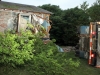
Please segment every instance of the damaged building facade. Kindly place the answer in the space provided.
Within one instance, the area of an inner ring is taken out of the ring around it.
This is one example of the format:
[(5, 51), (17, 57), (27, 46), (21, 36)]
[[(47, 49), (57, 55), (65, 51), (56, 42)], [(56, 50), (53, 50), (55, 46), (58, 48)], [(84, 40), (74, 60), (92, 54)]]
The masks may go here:
[(7, 30), (15, 30), (16, 32), (20, 32), (21, 30), (25, 30), (27, 29), (27, 25), (30, 24), (33, 26), (35, 33), (38, 33), (40, 30), (41, 25), (43, 28), (44, 26), (46, 37), (49, 38), (49, 31), (51, 27), (49, 18), (52, 13), (53, 12), (50, 12), (46, 10), (39, 8), (35, 6), (20, 4), (8, 2), (0, 1), (0, 32), (3, 32)]

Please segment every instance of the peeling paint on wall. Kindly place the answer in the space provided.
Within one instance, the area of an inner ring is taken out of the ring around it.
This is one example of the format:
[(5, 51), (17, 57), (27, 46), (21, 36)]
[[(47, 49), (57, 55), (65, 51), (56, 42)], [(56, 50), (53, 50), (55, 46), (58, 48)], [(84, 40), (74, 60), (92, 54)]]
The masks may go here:
[(13, 12), (1, 11), (0, 12), (0, 32), (4, 32), (6, 30), (12, 30), (17, 28), (17, 22), (16, 17), (17, 19), (17, 14)]
[(44, 33), (46, 37), (49, 37), (49, 31), (51, 27), (49, 24), (49, 19), (46, 17), (50, 17), (48, 15), (44, 14), (41, 13), (41, 14), (30, 13), (22, 12), (13, 11), (9, 10), (11, 11), (7, 10), (0, 10), (0, 32), (3, 32), (7, 30), (14, 30), (18, 32), (20, 32), (21, 29), (24, 30), (28, 29), (27, 28), (27, 23), (28, 23), (32, 24), (34, 28), (33, 27), (34, 32), (38, 32), (36, 31), (40, 32), (41, 28), (42, 25), (44, 21), (48, 24), (43, 24), (45, 25), (44, 29), (46, 29), (42, 32)]
[(17, 14), (15, 12), (11, 12), (11, 16), (8, 20), (7, 25), (8, 30), (17, 30)]

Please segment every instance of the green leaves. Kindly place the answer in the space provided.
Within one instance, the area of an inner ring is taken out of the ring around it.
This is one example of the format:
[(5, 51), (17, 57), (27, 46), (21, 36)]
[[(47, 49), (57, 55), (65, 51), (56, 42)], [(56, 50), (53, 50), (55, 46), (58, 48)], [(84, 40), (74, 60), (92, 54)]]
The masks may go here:
[(48, 5), (39, 6), (44, 9), (45, 9), (54, 13), (54, 14), (51, 15), (50, 18), (52, 21), (51, 26), (52, 24), (52, 27), (50, 31), (50, 38), (52, 39), (56, 39), (56, 44), (63, 45), (76, 45), (78, 41), (78, 36), (76, 36), (77, 34), (77, 26), (84, 25), (89, 25), (89, 15), (85, 12), (87, 12), (88, 4), (87, 5), (86, 0), (81, 6), (81, 8), (75, 7), (76, 8), (72, 8), (65, 10), (61, 10), (59, 6), (47, 4)]
[(100, 5), (95, 5), (95, 4), (89, 8), (88, 11), (90, 17), (90, 21), (95, 21), (93, 22), (98, 21), (100, 21), (100, 16), (99, 18), (100, 14), (98, 13), (100, 13), (99, 9), (100, 11)]
[(80, 5), (81, 9), (86, 12), (88, 8), (89, 4), (87, 4), (87, 1), (84, 1), (83, 4)]
[(29, 64), (26, 66), (30, 67), (28, 69), (31, 74), (38, 75), (66, 75), (66, 71), (68, 71), (64, 69), (68, 68), (66, 67), (71, 68), (78, 67), (79, 65), (77, 60), (77, 62), (66, 58), (69, 58), (67, 57), (67, 53), (59, 53), (57, 48), (55, 44), (52, 42), (56, 40), (50, 41), (46, 44), (44, 44), (42, 40), (38, 37), (36, 37), (36, 41), (34, 43), (34, 47), (35, 51), (34, 52), (33, 51), (34, 55), (33, 59), (29, 62), (26, 62)]
[(5, 33), (4, 35), (2, 34), (0, 34), (0, 56), (1, 58), (0, 63), (8, 64), (12, 65), (11, 64), (15, 65), (19, 65), (23, 64), (27, 61), (31, 60), (33, 57), (34, 56), (33, 53), (34, 49), (33, 51), (34, 46), (33, 48), (34, 43), (34, 39), (30, 40), (28, 39), (30, 36), (34, 38), (33, 34), (32, 36), (30, 32), (25, 32), (20, 34), (23, 34), (20, 36), (16, 34), (12, 34), (9, 32)]
[[(0, 40), (0, 57), (1, 61), (0, 59), (0, 64), (2, 63), (8, 65), (12, 65), (10, 66), (16, 67), (16, 65), (20, 65), (24, 67), (28, 66), (26, 67), (28, 68), (26, 68), (30, 74), (31, 75), (60, 75), (66, 75), (66, 69), (65, 71), (66, 67), (70, 68), (69, 67), (73, 68), (74, 67), (78, 67), (78, 62), (74, 62), (72, 59), (68, 59), (68, 61), (66, 57), (67, 57), (66, 53), (59, 53), (57, 48), (54, 42), (56, 41), (54, 39), (50, 41), (46, 44), (44, 44), (43, 40), (39, 39), (41, 38), (33, 35), (29, 32), (28, 33), (26, 32), (22, 32), (20, 35), (20, 36), (16, 34), (12, 34), (8, 32), (9, 33), (3, 34), (5, 35), (0, 35), (0, 38), (3, 38), (1, 39)], [(31, 40), (30, 38), (31, 36)], [(27, 34), (29, 35), (26, 35)]]

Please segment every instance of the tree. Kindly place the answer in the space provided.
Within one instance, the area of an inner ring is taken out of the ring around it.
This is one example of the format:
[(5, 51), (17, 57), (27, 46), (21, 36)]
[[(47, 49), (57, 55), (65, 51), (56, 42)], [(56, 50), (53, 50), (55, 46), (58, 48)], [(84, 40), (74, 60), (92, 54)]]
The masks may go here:
[(85, 2), (82, 2), (84, 3), (80, 5), (80, 7), (85, 13), (88, 8), (89, 4), (88, 5), (86, 0)]
[(98, 0), (95, 2), (94, 3), (88, 10), (88, 13), (91, 19), (90, 21), (100, 21), (100, 10), (99, 12), (100, 8), (100, 0)]
[(100, 0), (95, 0), (97, 1), (92, 4), (94, 5), (100, 5)]
[(74, 7), (76, 8), (72, 8), (64, 11), (65, 13), (65, 15), (63, 17), (64, 22), (63, 27), (63, 33), (64, 31), (63, 36), (63, 40), (66, 45), (76, 45), (78, 41), (77, 30), (77, 26), (86, 25), (90, 24), (89, 23), (88, 14), (83, 11), (84, 10), (77, 8), (79, 7)]
[(61, 10), (59, 7), (59, 6), (47, 4), (47, 5), (40, 6), (43, 8), (54, 13), (55, 14), (51, 15), (50, 20), (51, 18), (53, 25), (52, 23), (52, 27), (50, 31), (51, 39), (56, 39), (56, 44), (61, 45), (73, 45), (77, 44), (78, 40), (77, 33), (77, 26), (84, 25), (88, 25), (89, 23), (89, 17), (87, 13), (85, 13), (85, 11), (81, 9), (80, 9), (77, 7), (66, 10)]
[[(42, 8), (51, 12), (53, 12), (53, 17), (54, 15), (57, 16), (61, 15), (61, 13), (62, 11), (60, 7), (56, 5), (46, 4), (45, 5), (39, 6), (38, 7)], [(51, 14), (51, 16), (52, 16), (52, 15)]]

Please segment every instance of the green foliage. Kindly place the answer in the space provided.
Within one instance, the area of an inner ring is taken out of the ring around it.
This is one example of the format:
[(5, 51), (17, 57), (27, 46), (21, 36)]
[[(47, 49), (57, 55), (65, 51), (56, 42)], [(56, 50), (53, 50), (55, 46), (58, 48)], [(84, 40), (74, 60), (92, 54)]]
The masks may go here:
[(31, 23), (27, 23), (27, 26), (29, 29), (33, 29), (34, 27)]
[(34, 44), (35, 45), (34, 48), (35, 49), (34, 53), (34, 57), (32, 61), (29, 62), (31, 63), (26, 63), (29, 65), (26, 65), (31, 67), (27, 69), (29, 70), (28, 71), (32, 74), (31, 75), (35, 74), (33, 75), (66, 75), (66, 71), (65, 69), (69, 64), (70, 68), (76, 67), (80, 64), (76, 64), (76, 62), (79, 63), (78, 61), (74, 61), (70, 59), (67, 60), (66, 57), (67, 57), (66, 53), (59, 53), (55, 44), (51, 41), (49, 43), (45, 44), (44, 44), (42, 40), (37, 37), (36, 36), (36, 40)]
[[(46, 4), (45, 5), (39, 6), (39, 7), (47, 10), (53, 13), (55, 13), (53, 14), (57, 16), (61, 15), (62, 11), (60, 7), (56, 5)], [(51, 16), (52, 16), (52, 15), (51, 14)]]
[(100, 13), (99, 9), (100, 11), (100, 5), (96, 4), (95, 4), (88, 9), (88, 13), (90, 17), (90, 21), (95, 21), (93, 22), (98, 21), (100, 21), (100, 16), (99, 18), (100, 14), (98, 13)]
[[(80, 63), (79, 67), (74, 68), (76, 69), (70, 69), (73, 67), (71, 67), (67, 65), (67, 67), (65, 64), (66, 69), (65, 67), (66, 74), (64, 75), (100, 75), (100, 68), (96, 68), (87, 64), (89, 62), (85, 59), (80, 59)], [(32, 69), (27, 70), (29, 71), (25, 70), (29, 68), (29, 66), (28, 66), (16, 68), (11, 67), (7, 66), (1, 66), (0, 64), (0, 75), (34, 75), (36, 74), (32, 73), (34, 70)], [(73, 61), (77, 60), (73, 57), (74, 55), (74, 53), (72, 52), (67, 52), (69, 53), (65, 53), (67, 54), (66, 58), (68, 59), (69, 58), (73, 58)], [(31, 65), (30, 63), (30, 67), (33, 67), (35, 66), (31, 66)], [(41, 73), (40, 75), (42, 75)], [(31, 73), (30, 72), (31, 70)]]
[(85, 2), (82, 2), (84, 3), (80, 5), (80, 8), (84, 11), (86, 12), (88, 8), (89, 4), (88, 5), (86, 0)]
[(95, 0), (97, 1), (92, 4), (94, 5), (100, 5), (100, 0)]
[[(31, 73), (28, 75), (67, 75), (75, 75), (79, 74), (79, 73), (81, 74), (86, 67), (84, 67), (84, 64), (82, 60), (81, 68), (77, 68), (79, 65), (80, 64), (78, 60), (73, 56), (74, 57), (67, 58), (70, 56), (66, 55), (69, 53), (59, 53), (55, 44), (51, 41), (47, 44), (43, 44), (45, 43), (39, 38), (39, 35), (35, 35), (35, 38), (30, 31), (27, 32), (22, 32), (19, 37), (17, 34), (12, 34), (8, 33), (4, 34), (6, 35), (0, 34), (0, 63), (15, 65), (18, 65), (25, 64), (25, 68)], [(87, 10), (87, 5), (85, 1), (83, 4), (82, 6), (81, 4), (81, 9), (80, 9), (77, 7), (66, 10), (61, 10), (59, 7), (59, 6), (49, 4), (41, 6), (40, 7), (44, 9), (48, 10), (54, 13), (50, 18), (51, 19), (53, 23), (52, 24), (52, 28), (50, 32), (51, 38), (52, 38), (56, 39), (56, 43), (66, 45), (71, 45), (76, 44), (78, 40), (77, 34), (77, 28), (75, 27), (82, 25), (89, 25), (89, 16), (91, 19), (91, 21), (96, 21), (100, 20), (99, 17), (99, 11), (100, 1), (98, 0), (97, 1), (97, 3), (93, 3), (95, 4), (89, 8), (88, 11), (84, 11)], [(77, 71), (80, 70), (78, 69), (82, 69), (81, 73)], [(68, 54), (72, 56), (74, 54)], [(76, 69), (76, 73), (74, 72)], [(85, 70), (84, 73), (86, 73)], [(25, 63), (26, 61), (26, 65)]]
[(4, 34), (0, 34), (0, 63), (9, 64), (13, 66), (15, 65), (19, 65), (23, 64), (27, 61), (31, 60), (33, 57), (33, 53), (34, 49), (33, 51), (34, 43), (35, 40), (33, 39), (30, 40), (29, 37), (35, 37), (33, 36), (32, 36), (30, 31), (28, 31), (26, 32), (23, 33), (23, 31), (20, 35), (22, 36), (18, 36), (17, 34), (13, 34), (9, 32), (7, 32)]
[(8, 32), (4, 34), (0, 34), (0, 42), (1, 40), (0, 45), (0, 64), (12, 65), (13, 66), (19, 65), (23, 65), (24, 69), (26, 67), (28, 68), (26, 69), (29, 73), (31, 75), (60, 75), (66, 75), (66, 66), (67, 68), (71, 68), (73, 69), (74, 67), (78, 67), (79, 63), (78, 61), (74, 61), (71, 59), (66, 59), (67, 56), (66, 53), (59, 53), (57, 47), (53, 41), (55, 41), (54, 39), (50, 41), (46, 44), (44, 44), (44, 43), (36, 34), (35, 36), (29, 31), (25, 31), (27, 32), (22, 32), (19, 34), (13, 34), (12, 32)]
[(50, 19), (52, 20), (52, 26), (50, 32), (50, 38), (52, 39), (56, 39), (56, 44), (63, 45), (76, 45), (79, 39), (78, 40), (77, 31), (77, 26), (84, 25), (89, 25), (89, 16), (86, 12), (87, 6), (88, 6), (85, 1), (83, 5), (82, 4), (82, 9), (81, 9), (77, 7), (65, 10), (61, 10), (59, 6), (53, 5), (48, 4), (46, 5), (41, 6), (41, 8), (45, 9), (54, 13), (55, 14), (51, 15)]
[(62, 39), (63, 32), (62, 28), (64, 28), (62, 26), (63, 22), (62, 24), (63, 21), (61, 17), (59, 16), (54, 16), (56, 17), (52, 17), (52, 21), (53, 21), (52, 27), (50, 31), (50, 38), (52, 39), (56, 39), (57, 40), (56, 43), (58, 44), (59, 42), (59, 44), (63, 42)]
[(86, 25), (90, 24), (89, 23), (88, 14), (83, 11), (84, 10), (77, 8), (79, 7), (74, 7), (76, 8), (72, 8), (64, 11), (63, 21), (64, 19), (63, 23), (62, 28), (63, 26), (62, 33), (63, 31), (62, 35), (63, 33), (62, 38), (65, 45), (76, 45), (76, 43), (77, 43), (79, 39), (77, 33), (77, 26)]
[(77, 7), (68, 9), (66, 10), (62, 10), (59, 6), (55, 5), (48, 4), (40, 6), (42, 8), (52, 12), (53, 13), (50, 17), (50, 18), (52, 21), (52, 26), (50, 31), (50, 35), (51, 39), (56, 39), (56, 44), (63, 45), (76, 45), (79, 39), (78, 40), (77, 31), (77, 26), (85, 25), (89, 25), (90, 23), (91, 22), (100, 21), (100, 13), (99, 15), (100, 11), (99, 12), (100, 8), (100, 0), (95, 0), (97, 1), (93, 3), (92, 6), (88, 7), (90, 5), (86, 2), (88, 1), (84, 1), (80, 6), (80, 8)]

